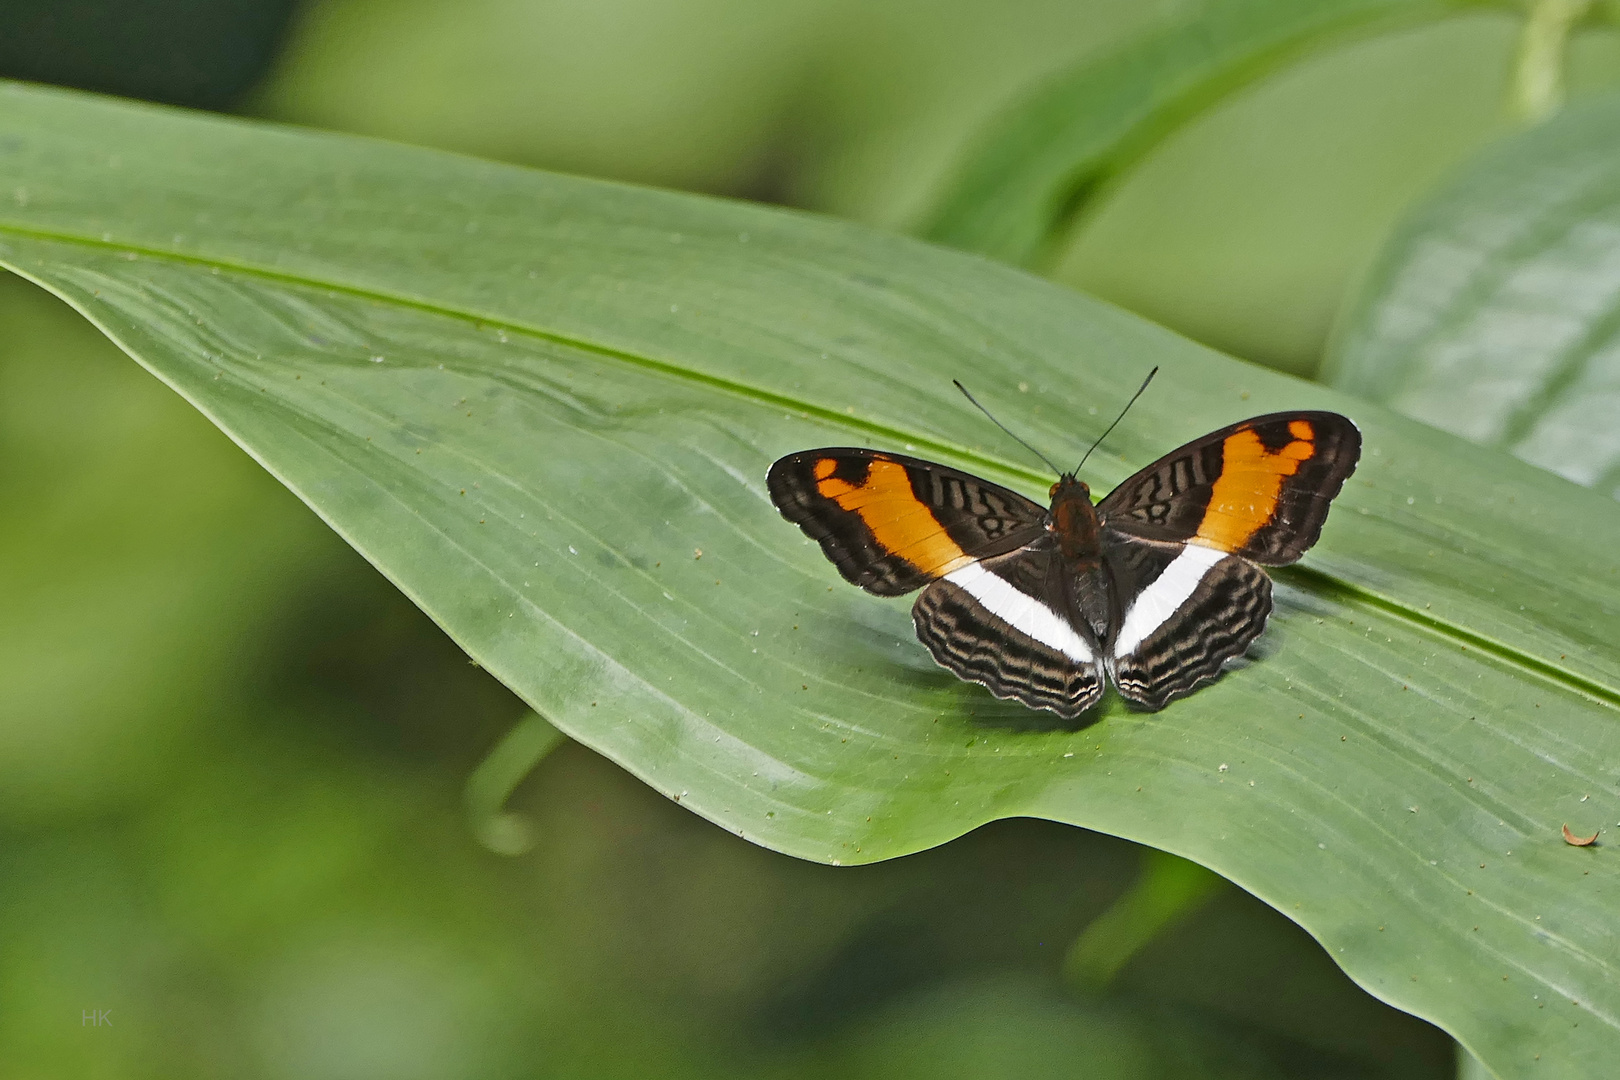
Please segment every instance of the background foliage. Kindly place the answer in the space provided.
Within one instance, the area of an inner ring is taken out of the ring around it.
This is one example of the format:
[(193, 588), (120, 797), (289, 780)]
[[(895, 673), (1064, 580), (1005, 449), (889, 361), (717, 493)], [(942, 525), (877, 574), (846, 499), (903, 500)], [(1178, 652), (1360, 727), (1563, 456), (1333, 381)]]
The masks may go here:
[[(1078, 1054), (1100, 1075), (1157, 1075), (1193, 1060), (1210, 1075), (1447, 1075), (1446, 1040), (1359, 994), (1293, 926), (1231, 888), (1127, 961), (1107, 994), (1077, 999), (1060, 987), (1061, 951), (1132, 882), (1135, 850), (1121, 842), (1040, 823), (1005, 823), (900, 863), (838, 873), (764, 853), (696, 821), (573, 745), (558, 751), (517, 794), (535, 846), (513, 861), (475, 849), (461, 815), (461, 781), (521, 710), (259, 470), (74, 318), (31, 288), (5, 285), (5, 483), (12, 489), (0, 752), (7, 918), (0, 958), (0, 1071), (329, 1076), (892, 1073), (954, 1066), (1070, 1076)], [(920, 6), (667, 4), (549, 5), (491, 2), (466, 5), (330, 3), (303, 9), (275, 68), (240, 105), (250, 111), (581, 171), (788, 202), (893, 227), (919, 224), (979, 125), (1035, 82), (1184, 13), (1129, 5)], [(1288, 66), (1176, 132), (1107, 195), (1054, 261), (1055, 273), (1219, 346), (1296, 371), (1313, 371), (1345, 291), (1403, 207), (1445, 170), (1500, 131), (1517, 20), (1484, 10), (1331, 49)], [(1613, 34), (1595, 29), (1576, 40), (1569, 81), (1577, 94), (1610, 78)], [(187, 92), (89, 79), (76, 70), (55, 77), (185, 101)], [(111, 1007), (123, 1025), (87, 1032), (79, 1010)]]

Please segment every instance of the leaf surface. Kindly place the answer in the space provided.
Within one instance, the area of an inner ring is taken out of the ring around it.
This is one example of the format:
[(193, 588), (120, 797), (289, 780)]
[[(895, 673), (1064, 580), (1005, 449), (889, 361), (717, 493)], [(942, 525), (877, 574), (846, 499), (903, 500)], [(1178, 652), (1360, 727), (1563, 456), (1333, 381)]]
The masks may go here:
[(1321, 0), (1306, 4), (1277, 0), (1216, 0), (1101, 57), (1089, 58), (1030, 93), (997, 118), (967, 157), (921, 231), (925, 238), (1029, 267), (1044, 262), (1078, 216), (1110, 180), (1148, 152), (1187, 119), (1223, 96), (1268, 74), (1304, 50), (1344, 35), (1444, 14), (1459, 5), (1435, 0)]
[(1340, 387), (1472, 441), (1501, 448), (1574, 481), (1620, 496), (1620, 155), (1620, 95), (1608, 95), (1580, 104), (1547, 123), (1496, 144), (1472, 161), (1410, 217), (1383, 253), (1340, 331), (1328, 363), (1329, 378)]
[[(1338, 392), (1240, 364), (1104, 304), (992, 262), (805, 214), (556, 176), (414, 149), (8, 86), (0, 90), (0, 261), (64, 297), (239, 442), (550, 722), (706, 817), (760, 844), (808, 858), (846, 864), (905, 855), (1006, 815), (1049, 817), (1144, 842), (1211, 867), (1297, 920), (1366, 988), (1456, 1034), (1502, 1075), (1579, 1076), (1620, 1055), (1613, 863), (1605, 847), (1571, 849), (1558, 833), (1620, 820), (1620, 648), (1620, 504)], [(1101, 491), (1175, 444), (1243, 416), (1287, 408), (1337, 408), (1363, 426), (1366, 453), (1304, 566), (1278, 573), (1278, 610), (1254, 662), (1155, 715), (1107, 704), (1094, 725), (1071, 731), (944, 674), (913, 639), (906, 605), (854, 591), (767, 502), (763, 475), (775, 456), (814, 445), (868, 443), (940, 457), (1040, 496), (1046, 485), (950, 387), (959, 376), (1037, 445), (1077, 456), (1154, 363), (1163, 373), (1084, 475)]]

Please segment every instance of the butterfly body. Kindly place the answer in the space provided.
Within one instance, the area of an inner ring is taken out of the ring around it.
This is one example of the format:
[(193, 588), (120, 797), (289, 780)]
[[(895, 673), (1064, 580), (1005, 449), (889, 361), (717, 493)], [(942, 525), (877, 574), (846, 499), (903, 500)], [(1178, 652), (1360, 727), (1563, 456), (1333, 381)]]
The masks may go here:
[(1051, 487), (1049, 507), (946, 465), (864, 448), (829, 448), (790, 454), (774, 463), (767, 478), (773, 504), (820, 546), (846, 579), (877, 595), (895, 596), (923, 589), (912, 609), (918, 637), (941, 665), (1001, 696), (1072, 719), (1098, 703), (1109, 680), (1129, 702), (1154, 710), (1214, 677), (1260, 635), (1271, 610), (1271, 582), (1260, 566), (1290, 564), (1317, 539), (1330, 502), (1359, 459), (1360, 433), (1348, 419), (1333, 413), (1299, 412), (1256, 417), (1197, 439), (1140, 471), (1094, 506), (1088, 485), (1067, 474)]

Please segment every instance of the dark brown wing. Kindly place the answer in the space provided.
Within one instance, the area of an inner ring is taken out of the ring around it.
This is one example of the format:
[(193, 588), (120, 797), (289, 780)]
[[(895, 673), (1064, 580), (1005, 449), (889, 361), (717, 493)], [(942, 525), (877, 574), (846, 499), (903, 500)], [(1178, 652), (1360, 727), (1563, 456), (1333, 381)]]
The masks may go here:
[(1122, 598), (1123, 615), (1107, 642), (1107, 670), (1123, 697), (1153, 710), (1218, 675), (1225, 661), (1241, 655), (1263, 630), (1272, 608), (1270, 579), (1262, 569), (1246, 560), (1203, 545), (1162, 543), (1120, 538), (1118, 533), (1104, 533), (1104, 555)]
[(1272, 414), (1245, 420), (1187, 444), (1125, 480), (1097, 506), (1103, 526), (1149, 540), (1197, 543), (1268, 565), (1284, 565), (1295, 561), (1317, 540), (1331, 502), (1359, 461), (1360, 432), (1349, 419), (1331, 412), (1296, 412)]
[(946, 466), (900, 455), (859, 448), (827, 448), (794, 453), (775, 461), (766, 477), (770, 496), (781, 513), (817, 542), (846, 579), (877, 595), (902, 595), (978, 559), (1015, 550), (1043, 535), (1046, 509), (1019, 494)]
[(1071, 720), (1096, 704), (1105, 689), (1100, 649), (1089, 627), (1070, 618), (1064, 598), (1066, 569), (1052, 543), (1044, 539), (1025, 549), (971, 564), (926, 587), (912, 607), (917, 636), (940, 664), (964, 679), (984, 684), (997, 697), (1014, 699), (1033, 709), (1046, 709)]

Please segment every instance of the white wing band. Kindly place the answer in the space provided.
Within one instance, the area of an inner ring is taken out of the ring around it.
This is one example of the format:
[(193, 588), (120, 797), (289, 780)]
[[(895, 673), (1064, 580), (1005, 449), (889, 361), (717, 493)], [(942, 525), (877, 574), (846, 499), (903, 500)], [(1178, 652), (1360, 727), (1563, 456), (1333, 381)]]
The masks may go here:
[(1003, 578), (974, 563), (947, 574), (946, 579), (970, 594), (990, 613), (1027, 636), (1081, 664), (1092, 663), (1095, 658), (1091, 648), (1064, 618), (1036, 599), (1015, 588)]
[(1224, 552), (1197, 544), (1188, 544), (1180, 554), (1166, 566), (1159, 576), (1140, 593), (1125, 616), (1113, 648), (1113, 655), (1122, 656), (1131, 653), (1149, 636), (1167, 622), (1188, 599), (1211, 568), (1227, 556)]

